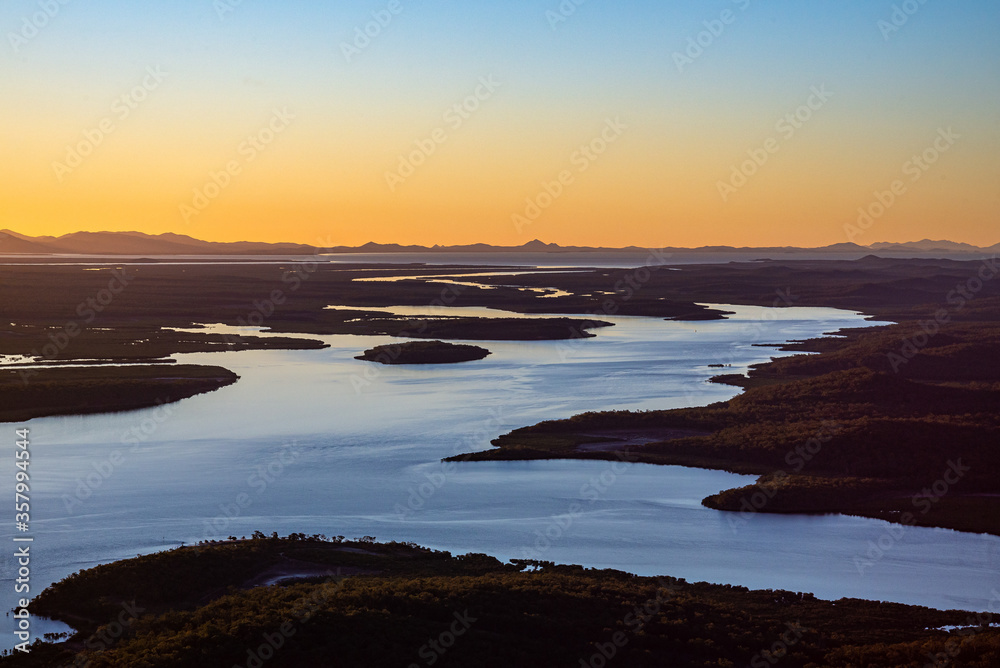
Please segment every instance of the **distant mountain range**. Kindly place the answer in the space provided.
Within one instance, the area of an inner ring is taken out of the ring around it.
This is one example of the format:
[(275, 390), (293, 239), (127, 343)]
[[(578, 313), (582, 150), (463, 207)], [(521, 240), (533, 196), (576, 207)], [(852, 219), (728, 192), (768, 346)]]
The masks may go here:
[(232, 254), (249, 255), (274, 254), (289, 255), (314, 254), (317, 248), (307, 245), (287, 243), (230, 242), (226, 243), (202, 241), (189, 236), (169, 233), (157, 235), (152, 235), (136, 232), (78, 232), (56, 237), (31, 237), (8, 230), (0, 230), (0, 255), (21, 254), (50, 255), (80, 254), (85, 255), (199, 255)]
[[(0, 255), (138, 255), (157, 256), (196, 255), (307, 255), (322, 253), (582, 253), (590, 252), (619, 253), (648, 253), (649, 249), (636, 246), (620, 248), (566, 246), (534, 240), (519, 246), (495, 246), (484, 244), (445, 246), (427, 246), (369, 243), (356, 247), (341, 246), (326, 248), (290, 243), (234, 242), (206, 242), (189, 236), (171, 233), (152, 235), (136, 232), (78, 232), (56, 237), (31, 237), (8, 230), (0, 230)], [(665, 253), (754, 253), (762, 256), (804, 253), (818, 254), (863, 254), (875, 252), (885, 255), (944, 253), (949, 255), (966, 254), (982, 255), (1000, 252), (1000, 243), (986, 248), (948, 241), (923, 240), (903, 243), (876, 243), (866, 246), (850, 243), (840, 243), (817, 248), (708, 246), (696, 248), (670, 248), (658, 249)]]
[[(822, 253), (868, 253), (874, 251), (889, 253), (923, 253), (939, 251), (951, 254), (960, 253), (971, 253), (980, 254), (1000, 251), (1000, 243), (987, 248), (976, 247), (968, 244), (945, 241), (924, 240), (915, 242), (897, 243), (877, 243), (867, 246), (850, 243), (841, 243), (815, 248), (785, 247), (754, 247), (708, 246), (693, 248), (670, 247), (657, 250), (670, 253), (794, 253), (799, 252)], [(649, 248), (632, 246), (618, 248), (598, 247), (563, 246), (553, 243), (545, 243), (537, 239), (518, 246), (494, 246), (486, 244), (447, 246), (428, 246), (368, 243), (359, 247), (334, 247), (325, 250), (334, 253), (456, 252), (464, 253), (479, 252), (623, 252), (649, 253)]]
[(1000, 243), (984, 248), (978, 247), (968, 244), (941, 240), (941, 241), (924, 240), (915, 242), (897, 243), (882, 242), (871, 244), (869, 248), (880, 251), (901, 251), (914, 250), (924, 252), (931, 251), (964, 252), (980, 253), (985, 252), (997, 252), (1000, 248)]

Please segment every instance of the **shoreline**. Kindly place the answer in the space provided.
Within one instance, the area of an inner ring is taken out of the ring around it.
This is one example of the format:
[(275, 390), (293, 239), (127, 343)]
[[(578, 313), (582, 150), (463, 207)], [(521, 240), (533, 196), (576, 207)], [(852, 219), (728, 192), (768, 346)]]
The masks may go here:
[[(299, 635), (288, 633), (289, 647), (297, 647), (296, 665), (314, 664), (326, 650), (326, 637), (339, 646), (359, 633), (383, 638), (381, 650), (386, 665), (399, 665), (393, 648), (411, 651), (427, 633), (422, 620), (452, 620), (456, 609), (477, 623), (464, 641), (472, 659), (500, 639), (514, 666), (531, 657), (538, 666), (540, 644), (555, 631), (566, 641), (548, 650), (565, 656), (542, 658), (544, 665), (571, 665), (572, 656), (589, 656), (595, 641), (618, 630), (629, 631), (628, 618), (654, 603), (631, 642), (619, 644), (631, 664), (650, 652), (691, 651), (691, 640), (702, 637), (712, 642), (697, 644), (700, 662), (744, 665), (767, 639), (778, 636), (795, 619), (797, 655), (790, 665), (848, 665), (841, 662), (858, 652), (884, 657), (879, 665), (912, 647), (935, 651), (974, 634), (979, 644), (965, 657), (989, 657), (1000, 645), (1000, 620), (993, 611), (979, 613), (852, 599), (826, 600), (787, 590), (755, 590), (661, 576), (643, 577), (614, 570), (514, 559), (506, 564), (483, 553), (455, 556), (409, 543), (380, 543), (372, 536), (356, 539), (299, 534), (268, 537), (258, 531), (250, 538), (204, 543), (117, 561), (80, 571), (49, 587), (36, 600), (39, 614), (74, 622), (78, 629), (66, 642), (35, 644), (31, 653), (0, 656), (0, 665), (27, 668), (87, 661), (98, 649), (103, 666), (128, 666), (160, 655), (185, 664), (211, 656), (212, 665), (233, 665), (246, 655), (246, 641), (289, 622)], [(312, 577), (258, 585), (291, 569)], [(540, 630), (529, 610), (538, 613), (539, 596), (545, 599), (546, 626)], [(351, 628), (351, 614), (370, 619), (364, 630)], [(217, 624), (219, 619), (241, 619), (238, 632)], [(130, 633), (107, 634), (116, 621)], [(192, 633), (177, 633), (177, 622)], [(747, 631), (760, 641), (746, 642)]]
[[(918, 493), (947, 472), (949, 459), (942, 450), (933, 464), (927, 456), (917, 468), (899, 451), (897, 469), (869, 460), (856, 471), (844, 460), (845, 449), (862, 461), (873, 459), (871, 450), (859, 446), (867, 439), (894, 439), (894, 424), (920, 447), (933, 452), (932, 438), (971, 440), (980, 463), (975, 465), (974, 481), (962, 480), (964, 496), (933, 496), (931, 511), (915, 516), (918, 524), (998, 534), (1000, 512), (984, 494), (1000, 493), (1000, 482), (985, 472), (994, 464), (981, 447), (1000, 427), (988, 414), (997, 396), (991, 385), (1000, 374), (999, 356), (991, 333), (1000, 320), (1000, 293), (992, 283), (979, 284), (992, 292), (936, 318), (934, 337), (923, 332), (931, 308), (922, 305), (938, 291), (960, 283), (961, 272), (978, 269), (978, 262), (916, 260), (911, 262), (869, 258), (858, 261), (773, 261), (739, 265), (688, 265), (677, 271), (645, 271), (643, 284), (611, 297), (601, 296), (594, 286), (635, 284), (639, 271), (611, 270), (530, 273), (479, 277), (481, 287), (445, 286), (428, 281), (358, 283), (356, 271), (296, 274), (282, 299), (299, 301), (294, 311), (279, 317), (279, 299), (257, 309), (262, 324), (274, 333), (347, 333), (361, 321), (364, 332), (412, 337), (531, 340), (594, 336), (582, 326), (599, 324), (600, 312), (661, 318), (665, 311), (700, 319), (710, 304), (821, 306), (853, 310), (869, 319), (894, 320), (846, 330), (833, 337), (781, 343), (781, 351), (819, 353), (780, 358), (754, 367), (747, 376), (718, 375), (711, 382), (735, 385), (744, 391), (730, 402), (737, 410), (702, 407), (659, 413), (667, 422), (656, 427), (701, 429), (714, 435), (623, 446), (589, 446), (578, 452), (581, 441), (566, 445), (574, 426), (564, 428), (562, 436), (545, 446), (528, 426), (496, 439), (501, 448), (467, 455), (468, 459), (602, 458), (604, 447), (613, 447), (649, 463), (687, 465), (763, 475), (756, 485), (715, 495), (705, 505), (722, 510), (762, 512), (847, 513), (888, 520), (926, 502), (915, 498), (909, 507), (896, 501), (883, 508), (870, 505), (875, 495)], [(127, 328), (106, 327), (71, 340), (69, 352), (58, 359), (117, 357), (129, 346), (129, 358), (160, 362), (164, 353), (237, 349), (324, 347), (318, 340), (228, 336), (201, 332), (167, 332), (177, 341), (153, 341), (164, 333), (134, 322)], [(522, 312), (566, 312), (594, 319), (506, 320), (465, 318), (439, 320), (389, 319), (358, 304), (361, 293), (380, 294), (377, 302), (415, 303), (414, 290), (425, 295), (448, 294), (451, 305), (495, 306)], [(816, 407), (834, 411), (827, 419), (846, 421), (848, 435), (836, 434), (839, 461), (826, 463), (831, 447), (810, 441), (821, 428)], [(155, 290), (184, 290), (184, 271), (152, 266)], [(351, 310), (328, 310), (328, 302), (311, 289), (329, 281), (358, 293), (336, 300)], [(801, 433), (795, 438), (773, 409), (777, 402), (795, 405)], [(30, 342), (17, 331), (0, 337), (0, 353), (23, 355)], [(861, 391), (877, 425), (863, 425), (864, 412), (853, 409), (844, 392), (853, 387)], [(787, 280), (791, 269), (800, 273), (813, 295), (800, 285), (760, 294), (761, 286)], [(610, 428), (633, 429), (650, 422), (648, 417), (610, 421)], [(892, 403), (897, 393), (923, 405), (916, 414)], [(755, 411), (770, 414), (750, 421), (768, 434), (736, 427)], [(864, 292), (871, 285), (899, 286), (903, 275), (919, 293), (896, 287)], [(533, 289), (556, 288), (567, 296), (539, 299)], [(949, 395), (948, 405), (941, 411), (931, 405), (935, 394)], [(806, 470), (795, 447), (810, 449)], [(732, 438), (750, 438), (749, 448), (738, 448)], [(927, 343), (908, 354), (911, 339)], [(977, 413), (968, 420), (963, 405), (971, 404)], [(584, 311), (581, 299), (604, 309)], [(968, 499), (975, 499), (976, 513), (967, 513)], [(159, 327), (179, 327), (183, 324), (170, 319)], [(678, 299), (703, 310), (697, 316)], [(708, 278), (714, 281), (710, 295), (704, 292)], [(277, 268), (243, 270), (267, 274)], [(383, 266), (381, 272), (411, 271)], [(599, 421), (587, 430), (609, 428)], [(40, 414), (73, 413), (71, 408)], [(812, 393), (808, 402), (794, 392)], [(778, 482), (765, 476), (786, 473)], [(520, 331), (502, 334), (508, 324)], [(133, 302), (123, 308), (146, 310)], [(130, 290), (143, 279), (133, 276)], [(120, 314), (101, 324), (114, 325)], [(951, 419), (950, 427), (933, 421)], [(903, 445), (892, 443), (887, 455)], [(839, 273), (849, 270), (847, 284)], [(143, 336), (139, 350), (130, 349)], [(528, 444), (513, 441), (530, 436)], [(104, 410), (122, 409), (105, 403)]]
[(237, 382), (240, 376), (219, 366), (168, 364), (144, 365), (111, 366), (97, 365), (67, 368), (38, 367), (25, 369), (29, 373), (0, 368), (0, 423), (18, 423), (38, 418), (112, 413), (151, 408), (174, 403), (183, 399), (218, 390)]
[[(750, 377), (761, 384), (760, 390), (777, 391), (787, 387), (791, 382), (807, 382), (823, 375), (814, 373), (818, 370), (812, 367), (823, 365), (832, 359), (836, 362), (836, 356), (842, 347), (857, 342), (851, 337), (848, 341), (844, 342), (837, 339), (815, 339), (811, 343), (801, 344), (793, 342), (788, 343), (781, 347), (799, 349), (812, 345), (816, 347), (829, 346), (823, 352), (828, 354), (825, 358), (823, 354), (800, 359), (793, 357), (784, 358), (761, 366)], [(669, 455), (676, 458), (687, 457), (693, 459), (698, 453), (694, 451), (692, 439), (704, 438), (704, 436), (686, 434), (671, 441), (659, 441), (673, 444), (686, 443), (692, 446), (692, 452), (660, 453), (665, 456)], [(874, 329), (899, 332), (889, 327), (911, 327), (913, 323), (909, 324), (903, 323), (892, 326), (870, 325), (856, 329), (868, 332)], [(672, 425), (668, 428), (695, 428), (691, 425), (705, 424), (703, 419), (699, 424), (698, 416), (692, 415), (690, 425)], [(582, 430), (583, 436), (593, 440), (594, 430), (589, 428)], [(626, 447), (641, 447), (655, 445), (655, 440), (647, 443), (633, 443)], [(874, 389), (880, 391), (887, 389), (892, 390), (897, 386), (882, 386), (875, 384)], [(697, 412), (710, 410), (710, 406), (691, 409), (680, 409)], [(579, 458), (599, 458), (600, 452), (589, 452), (587, 457)], [(806, 408), (816, 409), (817, 402), (814, 398)], [(984, 496), (995, 492), (986, 491), (982, 499), (995, 499), (995, 496)], [(761, 466), (758, 462), (742, 463), (746, 466)], [(731, 401), (747, 396), (747, 392), (743, 392)], [(786, 403), (779, 394), (776, 398), (779, 403)], [(769, 512), (781, 512), (775, 505)], [(870, 314), (868, 310), (854, 309), (860, 312)], [(631, 424), (621, 428), (633, 429)], [(864, 390), (866, 388), (859, 385), (856, 389)], [(697, 468), (713, 468), (702, 465)], [(733, 516), (739, 518), (738, 510)], [(894, 332), (890, 338), (897, 336)], [(602, 453), (606, 455), (613, 453)]]
[[(975, 468), (992, 459), (987, 451), (998, 430), (990, 420), (953, 427), (951, 431), (962, 429), (978, 442), (979, 465), (962, 460), (961, 451), (948, 459), (943, 451), (939, 469), (910, 470), (907, 475), (893, 475), (884, 467), (862, 473), (822, 465), (823, 450), (835, 447), (850, 449), (857, 455), (867, 444), (857, 427), (867, 416), (855, 409), (833, 414), (829, 420), (803, 418), (794, 437), (777, 414), (745, 431), (746, 437), (765, 440), (754, 453), (732, 442), (742, 415), (754, 415), (784, 400), (806, 414), (810, 403), (826, 407), (845, 383), (854, 391), (876, 396), (922, 400), (930, 405), (946, 391), (945, 386), (920, 396), (922, 384), (891, 377), (864, 367), (830, 372), (822, 367), (829, 356), (869, 336), (892, 338), (906, 323), (839, 330), (831, 336), (774, 345), (783, 351), (816, 351), (818, 355), (782, 357), (752, 367), (749, 374), (716, 376), (708, 381), (741, 388), (742, 392), (729, 401), (704, 406), (639, 413), (626, 411), (585, 413), (568, 419), (547, 421), (516, 429), (492, 441), (493, 449), (447, 457), (446, 462), (507, 461), (572, 459), (605, 460), (627, 457), (630, 462), (706, 469), (760, 476), (753, 485), (720, 491), (701, 500), (710, 509), (733, 513), (742, 524), (754, 513), (797, 515), (845, 515), (881, 520), (896, 524), (1000, 536), (1000, 485), (981, 474), (973, 481), (963, 480)], [(675, 435), (655, 441), (622, 443), (620, 439), (608, 438), (604, 447), (581, 448), (593, 431), (679, 431)], [(987, 413), (997, 400), (995, 390), (969, 391), (957, 390), (949, 397), (956, 410), (976, 408)], [(892, 400), (880, 407), (889, 423), (893, 418), (915, 438), (945, 438), (941, 425), (911, 421), (892, 413)], [(802, 365), (828, 373), (785, 373)], [(768, 428), (778, 446), (766, 443)], [(683, 430), (704, 432), (701, 436), (684, 435)], [(804, 385), (805, 396), (793, 396)], [(766, 451), (780, 449), (777, 457)], [(954, 491), (964, 481), (966, 488)]]

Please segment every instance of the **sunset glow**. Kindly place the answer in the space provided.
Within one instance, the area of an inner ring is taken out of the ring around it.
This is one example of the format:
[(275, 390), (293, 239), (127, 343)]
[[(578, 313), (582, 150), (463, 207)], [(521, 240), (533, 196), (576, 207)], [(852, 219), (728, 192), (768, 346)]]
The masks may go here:
[[(176, 2), (90, 4), (11, 0), (0, 11), (5, 38), (0, 58), (7, 121), (0, 128), (6, 159), (0, 165), (0, 226), (31, 236), (105, 230), (182, 233), (217, 242), (244, 239), (309, 243), (521, 244), (535, 238), (566, 245), (704, 245), (803, 246), (942, 238), (982, 245), (996, 244), (1000, 203), (1000, 41), (1000, 4), (983, 1), (930, 2), (848, 1), (577, 2), (411, 3), (406, 0), (343, 3), (183, 0)], [(861, 211), (880, 211), (865, 227), (857, 227)]]

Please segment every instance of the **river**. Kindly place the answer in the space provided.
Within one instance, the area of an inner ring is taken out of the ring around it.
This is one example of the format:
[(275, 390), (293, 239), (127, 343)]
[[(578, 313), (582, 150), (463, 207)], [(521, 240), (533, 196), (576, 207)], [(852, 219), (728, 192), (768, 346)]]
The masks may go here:
[[(520, 426), (597, 409), (659, 409), (706, 404), (735, 396), (736, 389), (706, 382), (725, 363), (735, 373), (780, 352), (755, 345), (800, 339), (867, 323), (860, 314), (821, 308), (722, 307), (735, 313), (728, 320), (690, 323), (635, 317), (604, 317), (616, 326), (597, 330), (597, 338), (570, 342), (486, 342), (493, 354), (481, 361), (442, 366), (386, 367), (352, 359), (367, 347), (394, 341), (388, 337), (324, 336), (328, 350), (258, 351), (176, 355), (178, 362), (223, 365), (242, 376), (238, 384), (167, 406), (125, 413), (37, 419), (7, 428), (12, 453), (15, 428), (30, 428), (32, 457), (31, 593), (75, 571), (102, 563), (221, 536), (297, 532), (409, 541), (455, 553), (484, 552), (502, 558), (524, 557), (747, 586), (809, 591), (823, 598), (858, 597), (947, 608), (986, 609), (992, 588), (1000, 586), (1000, 538), (929, 529), (906, 528), (861, 518), (756, 515), (743, 522), (699, 505), (703, 497), (754, 479), (722, 472), (613, 462), (572, 461), (441, 464), (443, 456), (487, 448), (492, 438)], [(4, 570), (0, 605), (14, 607), (14, 572)], [(3, 477), (4, 494), (13, 497), (13, 474)], [(11, 546), (12, 525), (4, 523), (4, 537)], [(56, 629), (38, 622), (35, 631)]]

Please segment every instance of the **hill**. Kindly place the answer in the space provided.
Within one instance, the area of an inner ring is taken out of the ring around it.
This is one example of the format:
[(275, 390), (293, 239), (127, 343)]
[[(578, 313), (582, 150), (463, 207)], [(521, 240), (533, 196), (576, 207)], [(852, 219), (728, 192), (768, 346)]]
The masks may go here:
[[(447, 666), (504, 668), (625, 666), (686, 668), (783, 665), (790, 668), (924, 666), (928, 656), (942, 656), (965, 668), (995, 667), (1000, 651), (1000, 632), (986, 628), (960, 628), (993, 621), (993, 613), (975, 614), (857, 600), (822, 601), (808, 594), (688, 582), (670, 577), (638, 577), (623, 572), (518, 560), (505, 564), (483, 553), (458, 556), (401, 543), (378, 544), (369, 536), (355, 541), (297, 534), (285, 538), (256, 532), (253, 538), (188, 547), (100, 566), (73, 575), (47, 589), (32, 604), (32, 611), (68, 621), (81, 632), (62, 645), (35, 644), (30, 653), (0, 658), (0, 666), (15, 668), (84, 664), (95, 668), (202, 666), (267, 666), (276, 668), (312, 666)], [(293, 579), (268, 586), (254, 586), (283, 572)]]
[[(535, 239), (517, 246), (498, 246), (482, 243), (445, 246), (386, 244), (371, 242), (356, 247), (348, 246), (319, 247), (293, 243), (233, 242), (207, 242), (185, 235), (170, 233), (154, 235), (137, 232), (76, 232), (57, 237), (46, 236), (31, 237), (8, 230), (0, 230), (0, 255), (46, 254), (55, 255), (261, 255), (265, 254), (312, 255), (319, 253), (344, 254), (445, 253), (605, 253), (648, 254), (650, 249), (634, 246), (617, 248), (578, 246), (564, 246)], [(987, 249), (961, 243), (925, 240), (917, 242), (895, 243), (881, 242), (866, 246), (845, 242), (816, 248), (707, 246), (695, 248), (669, 247), (657, 250), (664, 255), (697, 256), (716, 254), (794, 257), (803, 254), (857, 258), (872, 251), (897, 256), (917, 256), (938, 255), (962, 257), (987, 255), (1000, 251), (1000, 243)]]
[(151, 235), (138, 232), (76, 232), (57, 237), (29, 237), (4, 229), (0, 234), (0, 255), (30, 254), (51, 255), (227, 255), (238, 254), (255, 255), (264, 254), (309, 255), (317, 253), (316, 247), (301, 244), (244, 242), (206, 242), (189, 236), (170, 233)]

